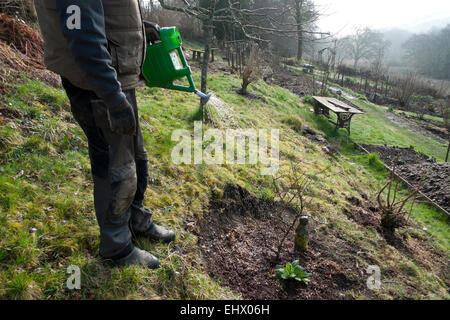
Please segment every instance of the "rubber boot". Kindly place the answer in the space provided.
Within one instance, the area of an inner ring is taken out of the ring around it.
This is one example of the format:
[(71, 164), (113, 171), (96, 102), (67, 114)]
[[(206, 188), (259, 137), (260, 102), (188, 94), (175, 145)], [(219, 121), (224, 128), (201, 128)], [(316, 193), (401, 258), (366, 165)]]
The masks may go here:
[(169, 243), (175, 240), (176, 237), (174, 232), (173, 231), (158, 225), (157, 224), (153, 222), (147, 231), (143, 232), (138, 232), (137, 235), (140, 236), (146, 237), (152, 240), (162, 241), (166, 243)]
[(157, 269), (160, 265), (159, 259), (154, 256), (148, 252), (135, 247), (134, 248), (131, 253), (127, 256), (123, 258), (113, 261), (117, 264), (121, 266), (135, 265), (147, 267), (151, 269)]

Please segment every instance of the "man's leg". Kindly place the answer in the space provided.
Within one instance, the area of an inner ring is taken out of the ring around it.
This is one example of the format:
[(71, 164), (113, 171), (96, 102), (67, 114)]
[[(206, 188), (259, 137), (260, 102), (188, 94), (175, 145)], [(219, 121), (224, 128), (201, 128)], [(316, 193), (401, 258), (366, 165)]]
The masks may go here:
[(133, 107), (136, 118), (136, 135), (134, 138), (137, 185), (136, 192), (131, 207), (131, 224), (130, 224), (132, 231), (136, 236), (139, 235), (145, 236), (155, 240), (162, 240), (166, 242), (174, 241), (175, 235), (172, 231), (157, 225), (153, 222), (152, 213), (148, 208), (144, 207), (143, 201), (148, 182), (148, 155), (144, 145), (144, 141), (138, 117), (138, 111), (135, 93), (135, 89), (131, 90), (125, 91), (128, 100)]
[(94, 182), (94, 201), (96, 214), (101, 236), (100, 245), (100, 253), (102, 257), (114, 259), (124, 257), (132, 251), (133, 247), (131, 240), (131, 234), (128, 227), (128, 221), (130, 217), (130, 212), (129, 208), (136, 189), (136, 177), (134, 159), (134, 145), (132, 136), (117, 135), (108, 130), (106, 122), (97, 121), (94, 112), (94, 108), (104, 108), (103, 106), (99, 106), (100, 102), (95, 102), (95, 96), (92, 92), (75, 87), (68, 80), (63, 80), (63, 85), (70, 100), (72, 113), (87, 136), (91, 163), (91, 169)]
[(131, 227), (134, 232), (142, 232), (148, 230), (153, 222), (151, 211), (144, 207), (143, 202), (148, 183), (148, 155), (144, 145), (144, 141), (139, 121), (138, 111), (135, 90), (133, 89), (125, 92), (128, 100), (133, 107), (134, 113), (136, 117), (136, 135), (134, 138), (137, 185), (136, 192), (131, 207)]
[(63, 78), (63, 85), (70, 100), (73, 115), (84, 131), (88, 139), (90, 160), (94, 184), (94, 201), (97, 220), (100, 227), (100, 256), (121, 262), (124, 258), (124, 264), (138, 264), (153, 267), (159, 266), (159, 261), (150, 254), (136, 248), (132, 244), (129, 223), (131, 212), (130, 206), (135, 196), (137, 185), (137, 180), (135, 158), (135, 138), (131, 136), (113, 133), (109, 128), (106, 107), (101, 100), (98, 100), (94, 93), (76, 87), (71, 84)]

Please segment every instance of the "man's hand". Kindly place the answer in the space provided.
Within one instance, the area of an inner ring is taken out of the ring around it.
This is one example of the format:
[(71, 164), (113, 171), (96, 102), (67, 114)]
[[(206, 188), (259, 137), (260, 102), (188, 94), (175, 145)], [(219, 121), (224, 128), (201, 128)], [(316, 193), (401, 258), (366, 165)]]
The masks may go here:
[(134, 112), (132, 107), (130, 103), (125, 98), (122, 103), (117, 106), (113, 108), (109, 108), (111, 131), (116, 133), (130, 135), (136, 135), (136, 121)]
[(158, 24), (147, 21), (144, 21), (145, 30), (146, 34), (147, 41), (151, 42), (152, 44), (156, 42), (157, 41), (161, 40), (160, 37), (160, 27)]

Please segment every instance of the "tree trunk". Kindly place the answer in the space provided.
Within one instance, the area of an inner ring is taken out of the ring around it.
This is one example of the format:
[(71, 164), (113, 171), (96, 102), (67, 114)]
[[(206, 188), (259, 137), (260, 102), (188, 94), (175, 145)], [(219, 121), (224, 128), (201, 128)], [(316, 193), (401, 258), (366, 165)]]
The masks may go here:
[(446, 155), (445, 162), (449, 162), (448, 161), (450, 150), (450, 142), (449, 140), (449, 145), (448, 146)]
[(297, 48), (297, 60), (300, 62), (302, 60), (303, 52), (303, 38), (302, 19), (302, 15), (303, 1), (305, 0), (297, 0), (295, 1), (296, 7), (296, 14), (297, 34), (298, 39)]
[[(205, 21), (206, 29), (206, 40), (203, 59), (201, 70), (201, 91), (206, 94), (207, 91), (207, 84), (208, 64), (209, 66), (211, 48), (214, 34), (213, 31), (213, 20), (215, 12), (216, 0), (211, 0), (209, 12), (209, 16), (207, 21)], [(205, 103), (202, 98), (201, 103), (202, 107)]]
[(247, 80), (249, 79), (244, 78), (243, 81), (240, 91), (241, 94), (246, 95), (247, 93), (248, 84), (249, 86), (250, 82)]

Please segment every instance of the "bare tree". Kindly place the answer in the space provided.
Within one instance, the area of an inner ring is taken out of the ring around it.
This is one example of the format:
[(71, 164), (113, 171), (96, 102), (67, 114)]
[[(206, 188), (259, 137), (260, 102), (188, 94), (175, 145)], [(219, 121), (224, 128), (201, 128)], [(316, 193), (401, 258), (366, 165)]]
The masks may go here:
[(322, 95), (326, 96), (327, 94), (327, 87), (330, 74), (331, 70), (334, 65), (335, 61), (335, 50), (332, 48), (325, 48), (321, 50), (322, 54), (324, 51), (328, 51), (328, 53), (326, 61), (324, 61), (321, 53), (321, 59), (320, 63), (323, 70), (324, 71), (322, 77), (322, 83), (320, 95)]
[(382, 79), (383, 75), (387, 73), (387, 68), (385, 64), (385, 59), (384, 61), (386, 49), (390, 46), (390, 42), (385, 41), (381, 41), (383, 42), (380, 42), (378, 47), (375, 49), (374, 58), (371, 65), (371, 73), (374, 78), (375, 82), (374, 93), (374, 101), (376, 104), (378, 85), (380, 80)]
[(408, 108), (410, 104), (411, 99), (416, 89), (417, 85), (418, 78), (416, 73), (412, 72), (408, 72), (407, 74), (402, 77), (398, 77), (393, 80), (393, 93), (394, 97), (398, 100), (401, 106)]
[(353, 68), (357, 68), (358, 64), (361, 59), (370, 59), (375, 55), (377, 50), (381, 45), (383, 41), (382, 34), (373, 30), (369, 28), (357, 28), (355, 34), (348, 36), (346, 41), (350, 44), (350, 55), (354, 62)]
[[(214, 25), (218, 23), (227, 24), (231, 25), (241, 31), (245, 38), (259, 42), (269, 42), (260, 35), (264, 34), (274, 34), (278, 35), (295, 34), (299, 33), (295, 23), (283, 23), (278, 19), (283, 16), (287, 9), (282, 9), (280, 13), (280, 7), (262, 7), (255, 2), (251, 1), (219, 0), (182, 0), (175, 2), (168, 0), (157, 0), (162, 8), (186, 14), (201, 21), (204, 27), (205, 35), (205, 46), (201, 71), (201, 91), (207, 92), (207, 80), (208, 66), (210, 59), (211, 46), (213, 42), (214, 34)], [(304, 30), (303, 33), (318, 34), (324, 34), (326, 33)], [(272, 0), (267, 3), (271, 4)], [(221, 6), (218, 5), (220, 1)]]
[(303, 57), (305, 37), (306, 30), (313, 31), (315, 22), (317, 21), (320, 15), (318, 11), (315, 8), (314, 3), (310, 0), (285, 0), (290, 12), (295, 21), (295, 23), (297, 30), (297, 60), (301, 61)]
[(343, 65), (344, 59), (345, 59), (350, 56), (351, 44), (349, 38), (343, 38), (339, 39), (336, 39), (336, 65), (338, 66)]

